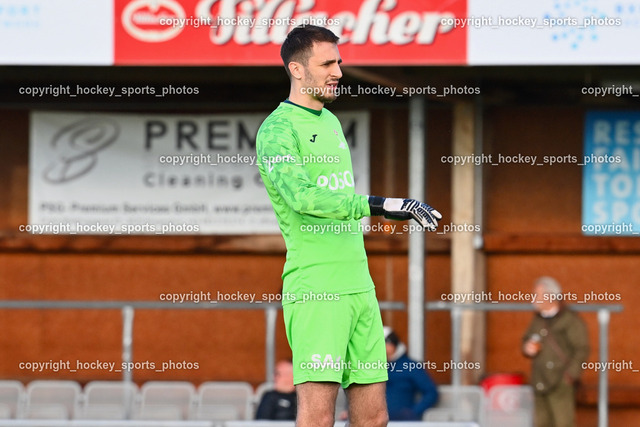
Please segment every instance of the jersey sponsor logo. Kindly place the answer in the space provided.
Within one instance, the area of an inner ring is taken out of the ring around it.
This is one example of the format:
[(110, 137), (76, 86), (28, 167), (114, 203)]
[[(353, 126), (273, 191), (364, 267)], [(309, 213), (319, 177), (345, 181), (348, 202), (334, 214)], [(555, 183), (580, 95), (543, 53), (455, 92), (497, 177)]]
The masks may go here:
[(351, 171), (347, 170), (343, 172), (333, 173), (328, 176), (326, 175), (322, 175), (318, 176), (317, 183), (318, 187), (326, 187), (333, 191), (343, 189), (347, 187), (354, 188), (354, 180)]
[(315, 142), (317, 135), (318, 134), (313, 134), (311, 140), (310, 138), (310, 142), (315, 143)]

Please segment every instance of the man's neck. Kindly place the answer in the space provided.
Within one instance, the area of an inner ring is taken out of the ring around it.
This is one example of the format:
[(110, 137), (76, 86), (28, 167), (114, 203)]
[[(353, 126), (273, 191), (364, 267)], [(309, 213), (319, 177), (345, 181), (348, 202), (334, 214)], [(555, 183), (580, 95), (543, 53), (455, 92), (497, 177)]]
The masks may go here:
[(556, 305), (540, 312), (541, 316), (545, 318), (551, 318), (555, 316), (560, 310), (560, 305)]
[(302, 93), (302, 89), (295, 89), (292, 87), (288, 98), (291, 102), (304, 107), (319, 111), (323, 109), (324, 103), (314, 98), (310, 94)]

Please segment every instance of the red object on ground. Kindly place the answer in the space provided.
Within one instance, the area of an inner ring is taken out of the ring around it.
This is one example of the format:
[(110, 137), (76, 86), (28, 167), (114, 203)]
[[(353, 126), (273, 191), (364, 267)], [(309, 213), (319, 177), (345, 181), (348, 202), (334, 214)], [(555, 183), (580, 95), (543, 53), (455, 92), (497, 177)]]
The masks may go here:
[(487, 395), (489, 391), (493, 386), (500, 385), (523, 385), (525, 382), (524, 375), (520, 373), (494, 373), (496, 374), (491, 374), (485, 377), (480, 383), (480, 384)]

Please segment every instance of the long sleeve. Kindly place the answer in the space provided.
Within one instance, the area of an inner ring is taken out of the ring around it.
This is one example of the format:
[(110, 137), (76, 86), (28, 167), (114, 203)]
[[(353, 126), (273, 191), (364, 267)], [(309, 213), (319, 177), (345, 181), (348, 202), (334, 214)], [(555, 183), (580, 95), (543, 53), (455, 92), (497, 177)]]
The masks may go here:
[(578, 315), (575, 314), (567, 330), (567, 338), (572, 349), (570, 360), (568, 363), (566, 371), (573, 380), (579, 379), (582, 369), (582, 363), (587, 360), (589, 352), (589, 347), (588, 336), (585, 324)]
[(412, 376), (412, 380), (414, 383), (416, 388), (420, 390), (421, 394), (420, 400), (414, 405), (413, 410), (419, 417), (428, 409), (436, 403), (438, 399), (437, 385), (425, 371), (419, 370)]
[(521, 347), (521, 351), (524, 356), (528, 358), (532, 357), (528, 355), (524, 352), (524, 346), (527, 341), (535, 334), (536, 334), (539, 328), (539, 326), (537, 322), (535, 317), (531, 322), (528, 328), (524, 334), (522, 338)]

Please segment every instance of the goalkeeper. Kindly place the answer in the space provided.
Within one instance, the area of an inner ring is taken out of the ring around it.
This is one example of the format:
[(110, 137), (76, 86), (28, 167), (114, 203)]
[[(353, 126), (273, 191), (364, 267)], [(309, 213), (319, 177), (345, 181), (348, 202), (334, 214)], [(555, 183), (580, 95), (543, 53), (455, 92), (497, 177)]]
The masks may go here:
[[(336, 99), (341, 60), (337, 45), (338, 38), (329, 30), (314, 26), (300, 26), (291, 31), (281, 47), (281, 56), (291, 81), (290, 94), (265, 120), (259, 130), (256, 143), (260, 173), (273, 206), (288, 251), (283, 272), (283, 313), (287, 337), (293, 353), (294, 375), (298, 403), (297, 426), (334, 426), (335, 401), (341, 384), (346, 390), (349, 402), (350, 426), (385, 426), (388, 419), (385, 400), (386, 354), (382, 322), (373, 283), (369, 273), (362, 232), (358, 226), (361, 218), (375, 214), (398, 220), (414, 219), (428, 230), (435, 231), (440, 214), (428, 205), (411, 199), (388, 198), (355, 194), (350, 154), (339, 120), (323, 106)], [(303, 163), (304, 158), (327, 156), (333, 158), (330, 163)], [(330, 229), (339, 226), (342, 233), (314, 233), (306, 230)]]

